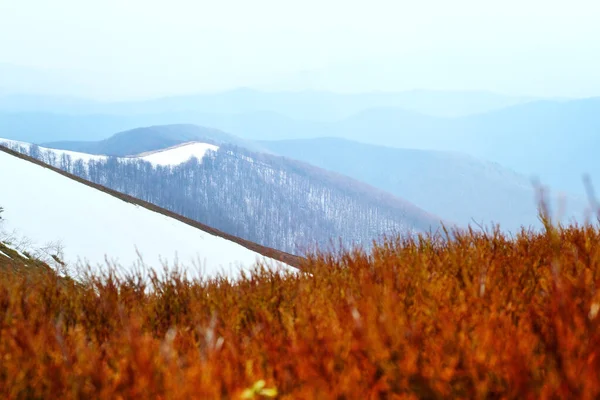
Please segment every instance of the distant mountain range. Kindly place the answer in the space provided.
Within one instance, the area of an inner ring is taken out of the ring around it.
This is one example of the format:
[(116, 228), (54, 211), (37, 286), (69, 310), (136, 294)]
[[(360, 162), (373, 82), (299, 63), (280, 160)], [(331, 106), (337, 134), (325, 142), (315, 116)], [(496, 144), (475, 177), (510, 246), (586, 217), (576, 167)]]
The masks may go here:
[(491, 111), (535, 100), (531, 97), (508, 96), (484, 91), (447, 91), (415, 90), (400, 92), (337, 93), (322, 91), (263, 91), (245, 88), (215, 93), (184, 95), (137, 101), (101, 102), (71, 97), (17, 94), (0, 96), (0, 112), (30, 112), (68, 114), (97, 114), (120, 115), (196, 113), (205, 114), (241, 114), (266, 112), (280, 114), (289, 118), (328, 121), (342, 119), (371, 108), (391, 107), (433, 116), (456, 117)]
[[(195, 124), (218, 129), (246, 142), (237, 145), (261, 152), (266, 150), (250, 142), (257, 140), (280, 140), (334, 137), (389, 147), (462, 152), (480, 159), (496, 162), (528, 177), (539, 177), (543, 183), (557, 189), (580, 195), (584, 193), (581, 177), (585, 173), (590, 174), (594, 183), (600, 186), (600, 169), (595, 150), (600, 144), (600, 98), (560, 101), (531, 101), (522, 99), (507, 107), (459, 117), (446, 117), (426, 115), (402, 108), (399, 94), (332, 95), (327, 93), (309, 92), (272, 94), (246, 89), (211, 95), (177, 97), (152, 101), (85, 105), (84, 110), (96, 110), (97, 114), (86, 114), (74, 105), (75, 99), (64, 99), (55, 103), (47, 99), (37, 103), (22, 98), (18, 101), (5, 100), (3, 108), (12, 112), (0, 112), (0, 134), (8, 138), (37, 143), (61, 141), (95, 141), (104, 139), (115, 133), (146, 126), (170, 124)], [(330, 117), (316, 115), (321, 111)], [(26, 112), (28, 102), (34, 104)], [(71, 144), (60, 143), (64, 148)], [(55, 105), (58, 109), (48, 112)], [(301, 114), (308, 118), (296, 118)]]
[[(137, 129), (121, 133), (102, 141), (94, 142), (50, 143), (45, 146), (94, 154), (106, 154), (116, 156), (123, 156), (151, 151), (195, 140), (218, 144), (230, 143), (240, 147), (250, 144), (252, 149), (261, 152), (268, 152), (303, 161), (326, 170), (336, 172), (366, 183), (412, 203), (443, 219), (463, 226), (480, 224), (488, 226), (492, 223), (500, 223), (504, 230), (517, 231), (522, 226), (540, 227), (537, 215), (538, 199), (531, 179), (499, 164), (485, 161), (462, 153), (431, 150), (403, 149), (372, 145), (335, 138), (304, 139), (284, 141), (244, 141), (228, 134), (210, 129), (185, 125), (172, 125)], [(567, 195), (567, 208), (562, 216), (563, 221), (575, 218), (581, 221), (588, 202), (578, 196)], [(558, 205), (556, 199), (558, 194), (552, 186), (550, 195), (556, 212)]]
[[(537, 217), (538, 198), (531, 180), (498, 164), (480, 160), (464, 154), (429, 150), (402, 149), (371, 145), (335, 138), (318, 138), (281, 141), (262, 141), (262, 145), (277, 154), (304, 161), (316, 166), (343, 174), (367, 183), (401, 197), (445, 219), (455, 221), (464, 226), (469, 224), (489, 226), (493, 223), (499, 223), (503, 229), (515, 232), (522, 226), (540, 227), (540, 222)], [(563, 218), (566, 223), (572, 216), (582, 221), (586, 204), (582, 199), (570, 197)], [(556, 193), (549, 193), (555, 200)]]

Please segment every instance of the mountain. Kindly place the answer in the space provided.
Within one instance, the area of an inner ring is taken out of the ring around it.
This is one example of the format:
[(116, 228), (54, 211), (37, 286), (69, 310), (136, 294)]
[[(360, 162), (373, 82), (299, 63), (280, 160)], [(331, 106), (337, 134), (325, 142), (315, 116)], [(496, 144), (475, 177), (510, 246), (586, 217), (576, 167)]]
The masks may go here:
[(595, 150), (600, 144), (600, 97), (570, 101), (547, 101), (533, 102), (483, 114), (457, 118), (433, 117), (393, 108), (382, 108), (366, 110), (345, 119), (333, 122), (321, 122), (297, 120), (264, 114), (259, 118), (243, 115), (204, 121), (207, 125), (223, 129), (237, 136), (255, 140), (305, 139), (323, 137), (336, 137), (371, 144), (390, 147), (462, 152), (478, 158), (495, 162), (530, 177), (536, 177), (549, 186), (572, 193), (583, 194), (582, 173), (589, 173), (596, 183), (600, 185), (600, 169)]
[(256, 112), (240, 114), (214, 114), (190, 111), (173, 113), (129, 115), (95, 114), (63, 114), (43, 112), (0, 112), (0, 130), (2, 137), (14, 140), (46, 144), (59, 141), (63, 147), (65, 142), (101, 141), (118, 132), (123, 132), (145, 127), (173, 125), (197, 125), (234, 133), (238, 139), (275, 139), (301, 137), (311, 137), (311, 131), (321, 132), (323, 124), (319, 122), (297, 120), (272, 112)]
[(181, 96), (134, 102), (126, 102), (113, 104), (107, 109), (111, 112), (144, 113), (179, 112), (193, 110), (204, 113), (232, 114), (262, 112), (272, 112), (296, 119), (322, 120), (326, 121), (344, 118), (366, 109), (381, 107), (394, 107), (429, 115), (453, 117), (481, 113), (531, 101), (533, 98), (500, 95), (495, 93), (487, 92), (413, 90), (400, 92), (385, 92), (341, 93), (305, 90), (295, 91), (263, 91), (245, 88), (219, 93)]
[[(207, 114), (199, 114), (194, 112), (138, 115), (85, 114), (80, 115), (62, 114), (42, 112), (0, 112), (0, 131), (4, 138), (35, 143), (48, 143), (60, 141), (62, 146), (72, 145), (66, 142), (76, 142), (73, 146), (83, 146), (82, 142), (103, 140), (117, 132), (122, 132), (139, 129), (139, 127), (170, 126), (176, 127), (176, 131), (187, 130), (187, 139), (198, 138), (198, 134), (203, 138), (221, 141), (230, 141), (237, 140), (239, 144), (251, 148), (253, 144), (243, 141), (238, 137), (232, 137), (223, 132), (218, 132), (214, 129), (204, 128), (202, 133), (198, 128), (189, 127), (181, 129), (185, 125), (194, 125), (217, 126), (228, 120), (227, 116)], [(172, 134), (168, 132), (164, 133), (168, 136)]]
[(240, 88), (234, 90), (212, 93), (173, 96), (146, 100), (111, 102), (99, 102), (63, 96), (8, 95), (0, 97), (0, 111), (9, 112), (44, 112), (72, 114), (100, 114), (125, 115), (183, 113), (192, 112), (202, 114), (244, 114), (262, 112), (270, 112), (296, 119), (331, 121), (341, 119), (371, 108), (392, 107), (434, 116), (453, 117), (483, 113), (535, 100), (529, 97), (508, 96), (490, 92), (478, 91), (445, 91), (417, 90), (394, 92), (337, 93), (333, 92), (304, 90), (298, 91), (265, 91), (247, 88)]
[(584, 192), (580, 176), (587, 171), (596, 183), (600, 185), (600, 172), (594, 149), (600, 144), (600, 97), (568, 101), (535, 101), (481, 114), (453, 118), (429, 116), (392, 107), (381, 107), (363, 110), (349, 117), (333, 121), (295, 119), (278, 113), (264, 111), (239, 114), (228, 114), (193, 111), (160, 114), (116, 115), (94, 115), (0, 114), (0, 131), (4, 137), (38, 143), (69, 139), (96, 140), (106, 138), (112, 133), (142, 126), (179, 123), (188, 123), (213, 127), (247, 140), (278, 140), (335, 137), (366, 143), (390, 147), (463, 152), (475, 157), (495, 162), (530, 177), (535, 176), (551, 187), (580, 195)]
[(455, 129), (455, 133), (460, 129), (468, 139), (465, 151), (490, 159), (532, 175), (539, 175), (541, 179), (554, 186), (571, 192), (583, 192), (581, 177), (584, 173), (590, 174), (596, 184), (600, 184), (600, 164), (598, 164), (596, 150), (600, 145), (600, 97), (563, 103), (551, 102), (539, 102), (511, 108), (493, 113), (464, 119)]
[[(81, 263), (89, 263), (92, 268), (114, 262), (127, 269), (139, 266), (138, 252), (145, 264), (160, 270), (163, 262), (197, 268), (207, 276), (214, 276), (221, 271), (233, 277), (242, 269), (250, 268), (258, 261), (274, 268), (282, 265), (267, 256), (291, 263), (298, 262), (294, 257), (226, 234), (176, 215), (163, 209), (121, 194), (101, 186), (89, 183), (38, 161), (0, 146), (0, 168), (3, 172), (0, 184), (3, 188), (0, 201), (4, 210), (2, 224), (3, 242), (19, 243), (25, 239), (25, 247), (30, 251), (36, 250), (51, 256), (58, 256), (71, 270)], [(45, 194), (41, 203), (39, 194)], [(195, 269), (189, 269), (188, 273), (193, 274)]]
[(381, 108), (366, 110), (339, 121), (327, 122), (300, 120), (269, 113), (229, 115), (197, 116), (204, 125), (219, 128), (243, 138), (254, 140), (308, 139), (322, 137), (336, 137), (366, 143), (390, 147), (462, 152), (478, 158), (496, 162), (529, 177), (538, 177), (544, 183), (555, 188), (578, 194), (583, 194), (582, 173), (589, 173), (596, 183), (600, 185), (600, 166), (596, 161), (595, 149), (600, 143), (600, 97), (581, 100), (533, 102), (483, 114), (457, 118), (433, 117), (393, 108)]
[(544, 183), (561, 190), (582, 194), (584, 189), (580, 178), (584, 172), (590, 174), (596, 183), (600, 183), (600, 170), (595, 150), (600, 143), (600, 97), (566, 102), (556, 102), (548, 101), (525, 104), (486, 114), (453, 119), (440, 119), (424, 118), (417, 121), (398, 116), (397, 112), (389, 110), (378, 115), (364, 115), (343, 123), (335, 129), (328, 129), (329, 136), (336, 136), (376, 144), (398, 147), (411, 147), (425, 149), (461, 151), (483, 159), (494, 161), (526, 175), (539, 177)]
[[(116, 132), (128, 130), (143, 126), (174, 124), (195, 124), (215, 127), (247, 138), (280, 139), (289, 138), (289, 126), (288, 119), (303, 132), (310, 132), (310, 122), (334, 122), (373, 108), (390, 108), (407, 111), (418, 114), (440, 116), (459, 116), (495, 110), (529, 101), (529, 98), (510, 97), (484, 92), (438, 92), (432, 91), (380, 92), (348, 94), (313, 91), (287, 92), (269, 92), (250, 89), (238, 89), (225, 92), (169, 97), (141, 101), (101, 102), (66, 96), (37, 95), (33, 94), (12, 94), (0, 95), (0, 131), (3, 137), (31, 142), (42, 143), (60, 140), (100, 140)], [(278, 133), (276, 127), (278, 122), (283, 132)]]
[[(324, 249), (341, 238), (345, 246), (361, 245), (368, 248), (385, 234), (411, 234), (438, 229), (441, 219), (400, 198), (353, 179), (297, 161), (264, 153), (258, 153), (228, 144), (220, 146), (215, 150), (207, 151), (208, 144), (188, 143), (156, 153), (124, 158), (97, 156), (93, 159), (89, 154), (57, 152), (53, 150), (13, 142), (6, 144), (14, 149), (37, 158), (85, 179), (165, 208), (191, 219), (244, 239), (287, 252), (299, 254), (318, 246)], [(195, 156), (180, 164), (182, 154)], [(162, 162), (148, 162), (148, 158), (158, 156)]]
[[(497, 164), (480, 160), (464, 154), (438, 151), (393, 148), (371, 145), (335, 138), (278, 141), (264, 141), (260, 143), (277, 154), (304, 161), (316, 166), (352, 177), (403, 198), (445, 219), (455, 221), (462, 225), (501, 223), (501, 228), (515, 232), (522, 226), (540, 226), (537, 216), (537, 197), (531, 181), (525, 177)], [(565, 219), (570, 216), (582, 217), (585, 204), (582, 200), (570, 198), (568, 202), (570, 214), (565, 215)]]
[(177, 124), (173, 125), (152, 126), (134, 129), (118, 133), (106, 139), (98, 141), (66, 141), (43, 143), (42, 146), (46, 147), (100, 155), (126, 156), (163, 149), (183, 143), (194, 141), (200, 141), (217, 145), (226, 144), (232, 144), (259, 151), (263, 150), (260, 146), (250, 141), (244, 140), (219, 130), (188, 124)]

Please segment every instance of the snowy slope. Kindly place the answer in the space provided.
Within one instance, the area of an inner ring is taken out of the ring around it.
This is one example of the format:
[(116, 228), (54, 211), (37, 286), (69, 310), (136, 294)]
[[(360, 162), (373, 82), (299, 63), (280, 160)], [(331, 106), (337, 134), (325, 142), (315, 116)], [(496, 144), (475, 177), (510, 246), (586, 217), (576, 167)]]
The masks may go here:
[[(74, 162), (78, 160), (81, 160), (85, 162), (92, 160), (101, 160), (106, 159), (106, 156), (93, 155), (85, 153), (78, 152), (66, 150), (56, 149), (51, 149), (42, 147), (38, 147), (41, 152), (49, 151), (53, 152), (59, 159), (62, 155), (66, 155), (70, 156), (72, 161)], [(18, 147), (22, 147), (28, 150), (31, 148), (32, 144), (27, 142), (18, 141), (0, 138), (0, 145), (16, 150)]]
[(149, 153), (141, 154), (135, 158), (140, 158), (153, 164), (153, 165), (170, 166), (178, 165), (187, 161), (193, 157), (195, 157), (199, 160), (201, 160), (208, 150), (217, 151), (219, 147), (211, 144), (196, 142), (190, 142), (170, 148)]
[(105, 266), (105, 255), (109, 261), (118, 263), (122, 268), (130, 268), (139, 260), (136, 250), (141, 254), (145, 265), (160, 269), (164, 259), (171, 267), (176, 260), (182, 266), (188, 267), (191, 275), (195, 274), (194, 265), (200, 267), (206, 276), (213, 276), (219, 272), (224, 272), (229, 276), (235, 276), (241, 268), (252, 267), (257, 260), (265, 261), (274, 268), (289, 268), (280, 263), (262, 256), (236, 243), (208, 233), (179, 221), (122, 200), (71, 179), (49, 169), (0, 151), (0, 179), (2, 186), (0, 193), (0, 204), (4, 209), (2, 230), (5, 235), (12, 232), (31, 241), (28, 248), (40, 248), (50, 243), (59, 241), (64, 249), (63, 259), (71, 269), (86, 261), (93, 267)]
[[(200, 161), (208, 150), (217, 151), (219, 147), (211, 144), (196, 142), (190, 142), (162, 150), (142, 154), (131, 157), (126, 157), (126, 159), (142, 159), (151, 163), (155, 166), (173, 166), (178, 165), (187, 161), (194, 156)], [(72, 162), (79, 160), (86, 162), (93, 160), (101, 160), (106, 159), (106, 156), (96, 155), (66, 150), (54, 149), (39, 147), (40, 152), (53, 152), (59, 160), (63, 154), (71, 157)], [(17, 151), (19, 146), (29, 150), (32, 145), (30, 143), (0, 138), (0, 144)]]

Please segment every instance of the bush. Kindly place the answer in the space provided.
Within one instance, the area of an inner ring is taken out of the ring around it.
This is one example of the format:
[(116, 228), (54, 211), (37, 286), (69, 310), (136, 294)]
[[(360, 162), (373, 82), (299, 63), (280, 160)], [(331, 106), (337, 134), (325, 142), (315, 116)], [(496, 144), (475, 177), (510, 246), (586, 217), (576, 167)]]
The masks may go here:
[(6, 398), (158, 398), (172, 399), (263, 398), (276, 395), (283, 399), (308, 398), (331, 399), (376, 398), (597, 398), (600, 394), (600, 317), (600, 231), (594, 226), (551, 227), (544, 233), (523, 232), (510, 239), (499, 232), (457, 232), (449, 236), (387, 239), (368, 254), (358, 250), (310, 255), (302, 268), (308, 273), (282, 276), (260, 270), (235, 283), (226, 280), (190, 281), (176, 271), (161, 280), (155, 274), (147, 285), (140, 275), (117, 280), (114, 274), (91, 278), (81, 285), (62, 284), (53, 276), (35, 278), (12, 275), (0, 281), (0, 396)]

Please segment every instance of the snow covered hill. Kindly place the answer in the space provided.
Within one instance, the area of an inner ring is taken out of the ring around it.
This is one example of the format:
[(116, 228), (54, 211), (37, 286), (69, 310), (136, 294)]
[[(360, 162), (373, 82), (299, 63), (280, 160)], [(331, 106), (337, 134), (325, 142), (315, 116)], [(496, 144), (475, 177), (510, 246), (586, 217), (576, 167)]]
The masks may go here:
[(66, 176), (23, 157), (0, 149), (0, 204), (4, 208), (2, 230), (5, 241), (7, 236), (28, 239), (28, 251), (46, 247), (50, 244), (58, 242), (63, 250), (62, 258), (70, 268), (86, 263), (95, 268), (106, 266), (106, 261), (113, 262), (124, 268), (131, 268), (139, 261), (138, 252), (145, 265), (161, 270), (164, 261), (171, 267), (177, 261), (180, 266), (191, 267), (189, 274), (195, 275), (194, 267), (200, 268), (204, 276), (214, 276), (221, 271), (229, 276), (236, 276), (240, 270), (250, 268), (259, 260), (276, 269), (291, 267), (266, 257), (238, 243), (202, 230), (181, 221), (124, 200)]
[[(187, 161), (194, 157), (201, 160), (208, 151), (217, 151), (219, 147), (215, 145), (201, 142), (188, 142), (152, 152), (146, 152), (135, 156), (125, 157), (121, 159), (130, 160), (142, 160), (150, 162), (153, 166), (171, 166), (178, 165)], [(65, 155), (70, 157), (70, 162), (75, 162), (79, 160), (86, 162), (93, 160), (106, 160), (108, 156), (98, 155), (94, 155), (80, 152), (36, 146), (39, 152), (39, 156), (34, 157), (52, 165), (56, 164), (55, 160), (59, 160)], [(0, 138), (0, 144), (21, 153), (29, 154), (34, 145), (30, 143)], [(54, 157), (55, 161), (49, 158)]]
[(106, 156), (96, 155), (67, 150), (45, 148), (31, 143), (20, 141), (0, 138), (0, 145), (4, 146), (21, 153), (29, 153), (32, 148), (36, 148), (42, 153), (49, 153), (51, 152), (56, 159), (60, 159), (64, 155), (70, 157), (73, 162), (79, 160), (86, 162), (92, 160), (102, 160), (106, 159)]
[(145, 153), (141, 154), (134, 158), (145, 160), (155, 165), (168, 166), (178, 165), (187, 161), (194, 157), (200, 160), (203, 158), (207, 151), (217, 151), (219, 147), (211, 144), (195, 142), (190, 142), (157, 151)]
[[(189, 142), (198, 142), (209, 143), (220, 146), (227, 144), (233, 145), (259, 152), (269, 152), (252, 141), (242, 139), (226, 132), (211, 128), (189, 124), (178, 124), (142, 126), (146, 123), (140, 123), (138, 128), (120, 132), (100, 141), (58, 141), (37, 143), (44, 147), (61, 149), (82, 152), (91, 154), (121, 157), (130, 156), (152, 151), (156, 151)], [(88, 134), (96, 128), (88, 125), (82, 132), (81, 137), (94, 138)], [(9, 129), (5, 131), (15, 139), (23, 140), (23, 136)], [(51, 130), (47, 133), (52, 136)], [(43, 139), (48, 140), (49, 136)]]
[(263, 153), (257, 153), (228, 144), (218, 146), (200, 142), (189, 142), (147, 153), (131, 156), (90, 158), (88, 154), (73, 152), (68, 154), (20, 142), (6, 142), (9, 148), (83, 179), (169, 210), (177, 214), (235, 236), (266, 247), (296, 254), (303, 254), (316, 247), (325, 248), (341, 240), (344, 246), (363, 246), (367, 248), (385, 235), (404, 234), (408, 235), (439, 229), (440, 219), (411, 203), (358, 181), (296, 161)]

